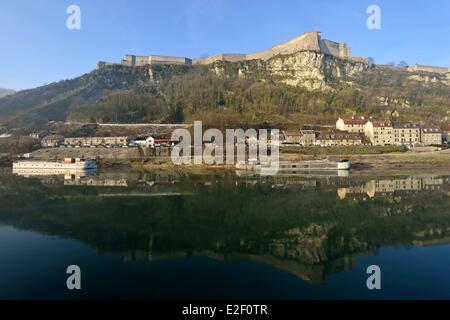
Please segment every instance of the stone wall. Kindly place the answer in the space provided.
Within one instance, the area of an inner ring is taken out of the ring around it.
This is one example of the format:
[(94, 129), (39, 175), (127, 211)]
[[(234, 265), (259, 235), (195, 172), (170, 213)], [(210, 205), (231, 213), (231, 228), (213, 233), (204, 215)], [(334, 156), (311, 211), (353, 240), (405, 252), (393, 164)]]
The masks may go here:
[(213, 56), (205, 58), (194, 59), (192, 60), (192, 64), (197, 65), (205, 65), (220, 61), (237, 62), (246, 60), (246, 55), (244, 54), (218, 54)]
[(418, 72), (418, 71), (442, 74), (449, 73), (450, 73), (450, 68), (444, 67), (434, 66), (420, 65), (416, 64), (412, 66), (410, 66), (406, 69), (411, 72)]
[(219, 54), (208, 58), (196, 59), (192, 62), (195, 64), (209, 64), (218, 61), (222, 61), (235, 62), (249, 60), (256, 60), (258, 59), (266, 61), (278, 55), (287, 55), (302, 51), (308, 51), (319, 52), (343, 59), (351, 59), (351, 48), (344, 43), (340, 43), (324, 39), (321, 39), (320, 32), (315, 31), (311, 32), (307, 32), (289, 41), (276, 45), (269, 49), (247, 54)]
[(156, 65), (172, 64), (181, 65), (191, 65), (192, 63), (191, 59), (185, 57), (167, 56), (155, 55), (143, 56), (129, 55), (125, 55), (122, 61), (122, 65), (133, 66)]
[[(339, 43), (321, 38), (320, 32), (316, 31), (307, 32), (293, 39), (274, 46), (269, 49), (247, 54), (225, 53), (218, 54), (210, 57), (194, 59), (192, 60), (185, 57), (181, 57), (154, 55), (145, 56), (131, 55), (125, 55), (122, 61), (122, 65), (133, 66), (156, 65), (166, 64), (189, 65), (206, 65), (214, 63), (218, 61), (237, 62), (252, 60), (261, 60), (266, 61), (278, 55), (288, 55), (303, 51), (309, 51), (318, 52), (343, 59), (353, 59), (351, 55), (351, 49), (344, 43)], [(106, 64), (104, 61), (100, 67)]]

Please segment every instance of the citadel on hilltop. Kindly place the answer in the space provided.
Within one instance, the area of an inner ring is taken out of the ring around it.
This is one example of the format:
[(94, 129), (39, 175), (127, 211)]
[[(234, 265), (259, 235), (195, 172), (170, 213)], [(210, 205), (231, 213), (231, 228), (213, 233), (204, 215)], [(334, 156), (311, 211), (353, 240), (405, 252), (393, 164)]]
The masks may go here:
[[(275, 56), (280, 55), (287, 55), (302, 51), (310, 51), (332, 56), (343, 60), (369, 63), (369, 59), (352, 56), (352, 49), (345, 43), (328, 40), (321, 37), (321, 32), (317, 31), (309, 31), (289, 41), (274, 46), (266, 50), (246, 54), (232, 53), (221, 53), (209, 57), (193, 59), (185, 57), (154, 55), (133, 55), (129, 54), (125, 55), (121, 62), (121, 65), (130, 66), (161, 65), (184, 65), (188, 66), (197, 65), (207, 65), (218, 61), (237, 62), (253, 60), (261, 60), (266, 61)], [(405, 69), (410, 72), (424, 72), (435, 73), (443, 75), (450, 73), (450, 68), (415, 64)], [(112, 63), (100, 61), (97, 66), (99, 68), (106, 65), (112, 65)]]
[[(345, 43), (340, 43), (321, 38), (321, 33), (317, 31), (307, 32), (289, 41), (276, 45), (269, 49), (247, 54), (223, 53), (204, 58), (194, 59), (183, 57), (152, 55), (145, 56), (131, 55), (125, 55), (121, 63), (122, 65), (135, 66), (173, 64), (180, 65), (205, 65), (220, 61), (236, 62), (261, 59), (265, 61), (277, 55), (286, 55), (301, 51), (313, 51), (326, 54), (331, 55), (337, 58), (351, 60), (367, 61), (367, 59), (352, 57), (351, 48)], [(105, 62), (100, 62), (99, 67), (110, 64)]]

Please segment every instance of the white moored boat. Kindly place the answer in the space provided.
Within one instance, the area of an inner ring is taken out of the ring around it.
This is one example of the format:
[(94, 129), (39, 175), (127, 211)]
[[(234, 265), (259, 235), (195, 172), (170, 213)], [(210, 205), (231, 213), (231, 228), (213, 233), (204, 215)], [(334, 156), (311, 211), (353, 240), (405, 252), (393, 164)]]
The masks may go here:
[(75, 158), (67, 158), (62, 162), (40, 161), (34, 160), (30, 160), (18, 161), (13, 163), (13, 169), (23, 169), (46, 170), (62, 170), (60, 169), (69, 170), (85, 170), (96, 169), (97, 167), (95, 160), (91, 159)]
[(267, 164), (252, 163), (252, 162), (247, 164), (243, 163), (236, 164), (236, 169), (240, 170), (255, 171), (259, 171), (262, 173), (271, 173), (275, 172), (279, 173), (288, 172), (299, 172), (306, 171), (310, 172), (319, 171), (349, 171), (351, 164), (349, 160), (342, 160), (336, 157), (329, 157), (326, 159), (304, 160), (290, 161), (279, 161)]

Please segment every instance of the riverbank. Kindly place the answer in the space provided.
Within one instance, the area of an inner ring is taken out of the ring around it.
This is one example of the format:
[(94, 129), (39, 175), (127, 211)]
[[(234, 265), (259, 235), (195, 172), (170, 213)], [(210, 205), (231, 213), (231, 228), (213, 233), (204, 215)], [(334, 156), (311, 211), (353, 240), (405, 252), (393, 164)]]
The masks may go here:
[[(191, 165), (175, 166), (168, 155), (156, 156), (146, 156), (137, 148), (55, 148), (53, 149), (41, 149), (33, 152), (33, 158), (39, 160), (46, 160), (59, 161), (65, 158), (72, 157), (80, 157), (93, 158), (97, 159), (100, 167), (126, 166), (138, 170), (150, 170), (157, 169), (168, 170), (172, 169), (181, 170), (189, 170), (193, 169), (197, 170), (220, 169), (234, 169), (234, 165)], [(386, 170), (427, 169), (446, 169), (450, 170), (450, 149), (440, 151), (416, 152), (409, 151), (407, 152), (397, 152), (378, 154), (338, 154), (342, 158), (349, 159), (352, 163), (352, 169), (357, 171), (364, 170), (369, 170), (382, 171)], [(296, 161), (313, 159), (315, 155), (308, 155), (296, 153), (282, 153), (280, 157), (284, 160), (288, 160)]]

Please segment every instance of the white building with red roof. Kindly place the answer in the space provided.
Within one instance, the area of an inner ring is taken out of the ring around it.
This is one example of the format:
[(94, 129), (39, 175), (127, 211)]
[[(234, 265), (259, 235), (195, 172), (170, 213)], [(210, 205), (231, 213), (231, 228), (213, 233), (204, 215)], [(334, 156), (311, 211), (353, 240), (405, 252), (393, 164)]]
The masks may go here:
[(354, 133), (364, 133), (365, 131), (365, 126), (368, 121), (362, 117), (360, 118), (355, 118), (345, 119), (339, 118), (336, 123), (336, 129), (342, 131), (346, 131)]

